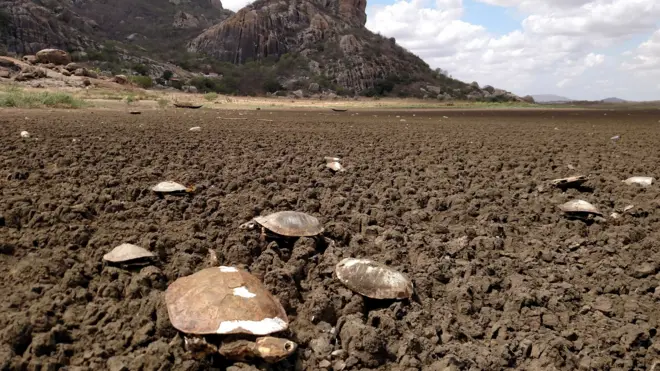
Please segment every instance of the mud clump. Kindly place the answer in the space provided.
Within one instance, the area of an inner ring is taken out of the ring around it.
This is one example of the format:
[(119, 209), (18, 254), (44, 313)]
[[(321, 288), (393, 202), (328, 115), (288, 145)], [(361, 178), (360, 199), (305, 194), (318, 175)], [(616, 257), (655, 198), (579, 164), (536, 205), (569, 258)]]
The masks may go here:
[[(9, 135), (0, 136), (0, 190), (0, 295), (0, 369), (136, 370), (281, 369), (383, 370), (594, 369), (650, 369), (660, 355), (657, 333), (660, 310), (658, 186), (632, 187), (620, 181), (638, 173), (655, 176), (660, 132), (655, 112), (595, 111), (458, 111), (445, 120), (442, 112), (377, 112), (352, 116), (295, 112), (241, 111), (243, 120), (221, 120), (239, 116), (237, 111), (173, 110), (134, 116), (89, 110), (75, 112), (5, 110), (0, 123)], [(294, 354), (282, 363), (234, 362), (218, 357), (194, 359), (186, 352), (182, 335), (170, 323), (164, 301), (164, 290), (177, 279), (208, 267), (211, 252), (217, 265), (237, 266), (257, 276), (284, 307), (291, 323), (283, 335), (300, 345)], [(399, 271), (414, 281), (415, 297), (401, 300), (375, 300), (352, 292), (333, 275), (336, 264), (346, 258), (372, 259)], [(293, 242), (267, 241), (238, 227), (253, 217), (291, 209), (316, 216), (325, 229), (319, 238), (302, 237)], [(119, 267), (104, 263), (103, 255), (122, 242), (141, 246), (157, 256), (145, 265)], [(566, 218), (557, 206), (578, 198), (597, 205), (605, 220), (591, 222)], [(165, 179), (175, 179), (185, 185), (195, 185), (195, 192), (186, 197), (160, 196), (149, 188)], [(590, 176), (587, 188), (548, 188), (548, 181), (573, 175), (567, 164)], [(351, 170), (333, 175), (319, 161), (319, 153), (341, 153)], [(187, 129), (204, 123), (204, 135), (188, 135)], [(27, 129), (37, 140), (25, 140), (15, 134)], [(612, 147), (608, 139), (617, 133), (626, 138)], [(621, 216), (615, 220), (608, 217), (616, 210)]]

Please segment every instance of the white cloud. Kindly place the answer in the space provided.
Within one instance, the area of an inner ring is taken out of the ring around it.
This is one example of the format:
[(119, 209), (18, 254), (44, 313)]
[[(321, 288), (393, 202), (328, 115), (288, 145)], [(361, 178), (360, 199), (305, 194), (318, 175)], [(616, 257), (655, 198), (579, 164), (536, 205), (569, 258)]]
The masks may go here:
[(639, 46), (636, 50), (625, 54), (634, 56), (630, 59), (623, 62), (622, 67), (623, 70), (632, 71), (642, 76), (654, 73), (660, 75), (660, 28), (646, 41)]
[[(475, 80), (482, 84), (489, 84), (521, 94), (536, 93), (555, 93), (578, 98), (595, 99), (603, 95), (603, 84), (593, 84), (588, 79), (601, 79), (622, 71), (660, 69), (660, 31), (632, 53), (624, 69), (620, 69), (624, 54), (612, 54), (615, 47), (632, 36), (652, 32), (657, 26), (657, 21), (660, 17), (660, 0), (477, 0), (483, 3), (513, 8), (525, 16), (518, 29), (505, 35), (495, 35), (480, 25), (468, 23), (462, 20), (464, 12), (461, 0), (398, 0), (391, 5), (368, 8), (367, 27), (372, 30), (396, 38), (397, 42), (420, 56), (432, 66), (448, 70), (455, 77), (468, 82)], [(628, 78), (614, 78), (609, 83), (621, 90), (619, 83), (633, 84)], [(630, 97), (630, 99), (643, 99), (652, 97)], [(648, 85), (652, 82), (640, 81)]]
[(231, 10), (235, 12), (236, 12), (247, 5), (253, 2), (251, 1), (253, 0), (222, 0), (222, 2), (223, 8)]

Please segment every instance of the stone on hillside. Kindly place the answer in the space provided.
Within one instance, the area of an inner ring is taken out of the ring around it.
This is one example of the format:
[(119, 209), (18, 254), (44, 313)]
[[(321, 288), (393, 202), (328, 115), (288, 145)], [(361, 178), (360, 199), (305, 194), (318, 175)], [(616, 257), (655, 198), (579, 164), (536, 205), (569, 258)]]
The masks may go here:
[(315, 93), (319, 91), (320, 89), (320, 87), (318, 83), (311, 83), (308, 88), (309, 91)]
[(70, 55), (66, 52), (62, 50), (56, 49), (43, 49), (36, 53), (36, 58), (37, 62), (42, 63), (52, 63), (56, 65), (66, 65), (71, 62)]
[(126, 84), (128, 80), (126, 76), (124, 75), (117, 75), (111, 80), (119, 84)]
[(27, 55), (23, 56), (23, 61), (30, 64), (33, 64), (37, 62), (37, 57), (34, 55)]
[(426, 88), (429, 92), (436, 94), (440, 94), (442, 92), (442, 88), (437, 86), (427, 85)]
[(77, 63), (73, 62), (68, 64), (64, 68), (70, 72), (72, 72), (78, 69), (83, 67), (83, 66)]

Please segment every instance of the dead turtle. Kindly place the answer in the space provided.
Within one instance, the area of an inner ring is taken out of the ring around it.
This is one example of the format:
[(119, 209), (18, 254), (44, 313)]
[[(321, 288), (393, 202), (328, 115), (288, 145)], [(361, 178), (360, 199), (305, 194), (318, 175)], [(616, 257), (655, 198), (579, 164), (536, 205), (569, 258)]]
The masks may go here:
[(641, 176), (634, 176), (622, 181), (625, 183), (629, 185), (638, 185), (644, 187), (651, 186), (654, 180), (654, 178), (653, 177)]
[(264, 239), (267, 237), (277, 239), (296, 239), (300, 237), (315, 237), (319, 235), (324, 231), (324, 227), (316, 217), (302, 212), (294, 211), (280, 211), (264, 216), (260, 216), (256, 217), (250, 221), (239, 226), (239, 228), (251, 230), (257, 228), (257, 226), (261, 226), (261, 238)]
[(133, 264), (146, 263), (156, 256), (149, 251), (137, 245), (126, 243), (124, 243), (117, 246), (108, 253), (103, 256), (104, 260), (111, 263), (121, 264), (126, 263)]
[(591, 218), (595, 216), (601, 217), (602, 213), (593, 205), (586, 201), (577, 199), (567, 202), (558, 207), (568, 216), (574, 218), (582, 219), (586, 219)]
[(550, 182), (553, 185), (559, 188), (566, 189), (564, 188), (578, 187), (588, 180), (588, 176), (579, 175), (573, 176), (565, 178), (555, 179)]
[(220, 266), (201, 270), (191, 275), (177, 279), (166, 290), (165, 299), (170, 321), (176, 329), (186, 334), (184, 338), (186, 347), (194, 356), (201, 357), (211, 354), (219, 354), (228, 359), (244, 361), (253, 358), (260, 358), (272, 364), (284, 359), (293, 353), (297, 347), (296, 343), (287, 339), (265, 336), (288, 329), (288, 317), (280, 302), (267, 290), (258, 278), (247, 272), (234, 267)]
[(152, 191), (161, 194), (167, 193), (172, 194), (179, 194), (190, 193), (194, 192), (194, 187), (187, 187), (179, 183), (171, 181), (164, 181), (159, 183), (155, 186), (151, 188)]
[(345, 258), (336, 265), (335, 270), (338, 279), (347, 287), (353, 291), (364, 296), (375, 299), (403, 299), (410, 298), (413, 294), (413, 282), (403, 274), (387, 266), (369, 259), (365, 259)]

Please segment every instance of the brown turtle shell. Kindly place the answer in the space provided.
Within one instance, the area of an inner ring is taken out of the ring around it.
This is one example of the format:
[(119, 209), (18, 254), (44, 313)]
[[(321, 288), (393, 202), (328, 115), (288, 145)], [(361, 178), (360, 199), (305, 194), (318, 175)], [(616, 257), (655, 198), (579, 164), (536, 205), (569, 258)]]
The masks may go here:
[(370, 298), (379, 299), (401, 299), (410, 298), (413, 293), (413, 282), (403, 274), (389, 267), (369, 259), (364, 259), (346, 258), (339, 262), (335, 268), (335, 272), (339, 280), (347, 287), (353, 291)]
[(302, 212), (292, 211), (281, 211), (264, 216), (254, 217), (254, 221), (269, 230), (279, 235), (291, 237), (308, 237), (317, 235), (323, 232), (324, 228), (316, 217)]
[(241, 334), (264, 335), (284, 330), (288, 327), (288, 320), (285, 310), (279, 302), (264, 286), (258, 278), (247, 272), (233, 267), (220, 266), (201, 270), (189, 276), (179, 278), (168, 287), (165, 294), (165, 299), (170, 320), (173, 326), (184, 333), (201, 335), (212, 334)]

